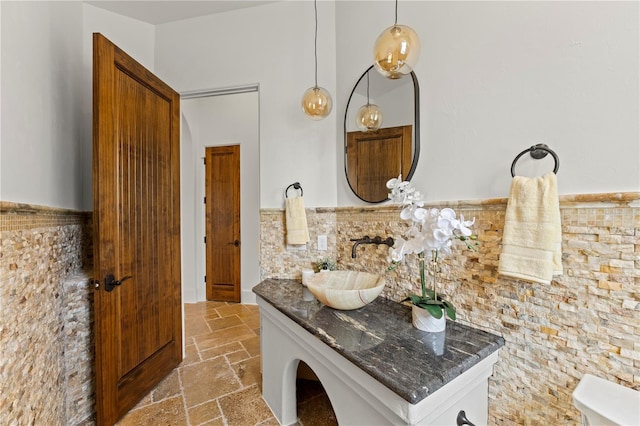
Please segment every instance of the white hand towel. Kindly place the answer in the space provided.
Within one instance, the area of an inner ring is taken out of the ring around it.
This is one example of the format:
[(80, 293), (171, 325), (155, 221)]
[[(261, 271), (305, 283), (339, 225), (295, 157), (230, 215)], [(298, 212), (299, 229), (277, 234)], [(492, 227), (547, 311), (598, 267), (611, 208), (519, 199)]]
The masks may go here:
[(513, 178), (506, 211), (504, 230), (502, 241), (502, 252), (500, 256), (498, 271), (501, 275), (544, 284), (550, 283), (553, 275), (562, 275), (561, 243), (562, 237), (557, 181), (555, 173), (549, 173), (543, 176), (532, 178), (517, 176)]
[(305, 244), (310, 241), (305, 210), (302, 196), (292, 198), (286, 198), (285, 209), (286, 207), (285, 218), (286, 230), (287, 244), (292, 245), (300, 245)]

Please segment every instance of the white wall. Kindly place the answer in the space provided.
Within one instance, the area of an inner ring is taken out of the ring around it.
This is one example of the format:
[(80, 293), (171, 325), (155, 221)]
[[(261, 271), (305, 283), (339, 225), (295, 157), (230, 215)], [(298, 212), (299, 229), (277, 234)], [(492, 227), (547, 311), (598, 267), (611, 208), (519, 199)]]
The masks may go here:
[[(409, 25), (417, 31), (422, 43), (421, 57), (415, 71), (419, 79), (421, 99), (421, 156), (414, 179), (418, 187), (431, 200), (475, 199), (507, 196), (510, 182), (510, 168), (515, 155), (535, 143), (547, 143), (560, 157), (559, 188), (560, 194), (630, 191), (640, 191), (639, 72), (639, 2), (452, 2), (409, 1), (398, 4), (398, 23)], [(338, 109), (344, 111), (348, 95), (358, 78), (370, 64), (373, 42), (382, 30), (393, 23), (393, 6), (391, 2), (367, 2), (366, 21), (362, 19), (363, 2), (339, 1), (336, 5), (336, 37), (339, 41), (336, 64)], [(338, 149), (338, 205), (362, 204), (351, 194), (343, 173), (343, 153)], [(545, 173), (553, 168), (553, 159), (519, 161), (517, 170), (524, 175)], [(342, 122), (338, 124), (337, 145), (342, 146)]]
[[(306, 207), (336, 205), (336, 114), (343, 114), (344, 110), (336, 109), (323, 121), (311, 121), (302, 113), (300, 104), (303, 92), (314, 84), (314, 20), (313, 1), (286, 1), (225, 13), (159, 25), (156, 29), (155, 73), (181, 92), (186, 91), (246, 85), (258, 83), (260, 88), (260, 206), (264, 208), (282, 208), (284, 204), (284, 189), (292, 183), (299, 180), (303, 187)], [(318, 83), (335, 95), (335, 51), (334, 2), (318, 2), (319, 31), (318, 44)]]
[(81, 114), (81, 87), (76, 84), (83, 74), (81, 54), (82, 7), (78, 2), (51, 3), (47, 2), (4, 2), (0, 5), (2, 9), (1, 84), (2, 88), (1, 111), (3, 124), (0, 139), (0, 200), (77, 209), (82, 208), (81, 174), (81, 157), (83, 124)]
[[(366, 19), (362, 19), (363, 1), (319, 2), (319, 82), (333, 94), (335, 103), (331, 117), (317, 123), (304, 118), (298, 103), (304, 90), (313, 84), (313, 9), (311, 1), (288, 1), (155, 27), (78, 2), (15, 2), (1, 1), (2, 89), (0, 164), (0, 200), (91, 210), (90, 131), (90, 33), (99, 30), (179, 91), (261, 83), (261, 207), (283, 207), (282, 190), (295, 180), (304, 184), (306, 206), (358, 205), (360, 200), (351, 195), (343, 173), (342, 120), (348, 94), (359, 76), (370, 63), (373, 40), (393, 19), (393, 2), (366, 2)], [(422, 41), (422, 55), (416, 71), (421, 87), (422, 156), (414, 179), (430, 200), (499, 197), (506, 196), (510, 179), (509, 167), (516, 154), (533, 143), (546, 142), (560, 155), (559, 187), (562, 194), (640, 190), (640, 133), (638, 129), (638, 2), (440, 2), (412, 1), (399, 3), (399, 21), (417, 29)], [(551, 160), (520, 162), (522, 173), (550, 170)]]
[(206, 147), (229, 145), (240, 145), (241, 260), (241, 298), (243, 303), (255, 303), (255, 296), (250, 290), (260, 280), (259, 253), (260, 230), (259, 151), (259, 92), (246, 93), (184, 100), (181, 104), (183, 119), (181, 191), (182, 195), (183, 291), (185, 302), (205, 301), (206, 290), (203, 278), (206, 273), (205, 262), (205, 210), (203, 200), (205, 193), (205, 167), (203, 163)]
[(75, 1), (1, 1), (1, 30), (2, 94), (0, 148), (0, 200), (81, 210), (92, 210), (92, 105), (92, 32), (101, 32), (150, 69), (153, 65), (154, 27), (150, 25)]

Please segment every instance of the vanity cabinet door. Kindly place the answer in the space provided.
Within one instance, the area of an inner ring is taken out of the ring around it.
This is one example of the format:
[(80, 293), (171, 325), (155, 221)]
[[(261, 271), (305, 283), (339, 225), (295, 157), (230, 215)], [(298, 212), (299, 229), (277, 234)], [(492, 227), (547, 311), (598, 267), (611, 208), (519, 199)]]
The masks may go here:
[[(452, 395), (449, 400), (452, 404), (442, 404), (441, 410), (438, 410), (436, 415), (425, 423), (429, 425), (448, 425), (469, 424), (463, 422), (459, 423), (457, 422), (460, 411), (464, 411), (467, 419), (475, 426), (488, 425), (488, 381), (484, 380), (476, 386), (462, 395)], [(439, 390), (437, 392), (447, 391), (446, 387)]]

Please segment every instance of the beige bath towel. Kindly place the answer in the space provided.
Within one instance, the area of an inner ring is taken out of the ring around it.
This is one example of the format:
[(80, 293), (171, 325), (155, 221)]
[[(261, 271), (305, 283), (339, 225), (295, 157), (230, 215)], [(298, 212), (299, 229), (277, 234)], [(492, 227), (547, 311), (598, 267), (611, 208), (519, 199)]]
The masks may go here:
[(285, 219), (287, 244), (292, 245), (300, 245), (305, 244), (310, 241), (305, 210), (302, 196), (292, 198), (286, 198), (286, 212)]
[(498, 270), (499, 274), (506, 276), (538, 283), (548, 284), (554, 275), (562, 275), (561, 242), (561, 226), (557, 182), (555, 173), (549, 173), (540, 177), (530, 178), (518, 176), (514, 177), (512, 182), (506, 211), (501, 253)]

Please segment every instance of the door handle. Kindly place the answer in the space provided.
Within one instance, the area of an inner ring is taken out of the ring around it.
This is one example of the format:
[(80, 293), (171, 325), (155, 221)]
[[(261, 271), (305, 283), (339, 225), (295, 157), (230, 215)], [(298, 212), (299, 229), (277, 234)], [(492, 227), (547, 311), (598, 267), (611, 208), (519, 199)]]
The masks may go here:
[(105, 283), (105, 291), (110, 292), (117, 286), (119, 286), (125, 281), (132, 278), (132, 276), (126, 276), (119, 280), (116, 280), (113, 274), (108, 274), (105, 278), (104, 285)]
[(240, 241), (236, 239), (234, 242), (227, 243), (230, 245), (235, 245), (233, 246), (238, 247), (240, 245)]
[(469, 426), (476, 426), (466, 418), (466, 416), (465, 411), (461, 410), (458, 414), (457, 417), (456, 422), (458, 426), (468, 425)]

